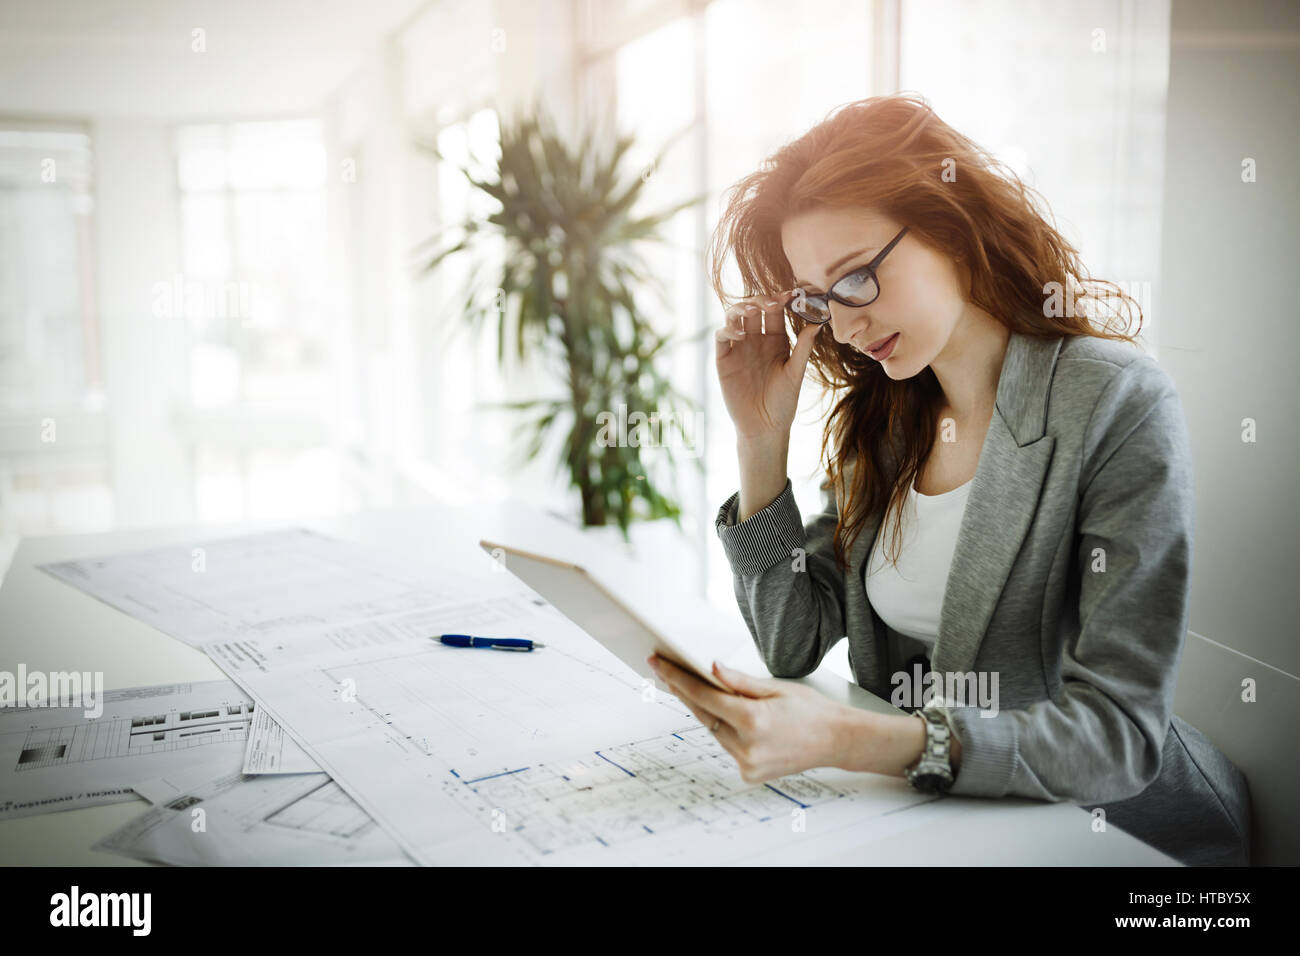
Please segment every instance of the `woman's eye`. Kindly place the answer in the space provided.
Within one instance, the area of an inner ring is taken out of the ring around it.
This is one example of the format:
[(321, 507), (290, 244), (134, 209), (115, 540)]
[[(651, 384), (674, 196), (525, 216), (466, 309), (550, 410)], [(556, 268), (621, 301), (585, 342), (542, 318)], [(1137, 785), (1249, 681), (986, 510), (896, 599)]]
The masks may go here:
[(874, 300), (879, 291), (877, 282), (870, 270), (863, 269), (859, 272), (852, 274), (837, 284), (836, 293), (851, 305), (865, 305)]
[(858, 288), (865, 284), (871, 280), (871, 275), (868, 270), (864, 269), (851, 273), (842, 280), (844, 286), (850, 288)]

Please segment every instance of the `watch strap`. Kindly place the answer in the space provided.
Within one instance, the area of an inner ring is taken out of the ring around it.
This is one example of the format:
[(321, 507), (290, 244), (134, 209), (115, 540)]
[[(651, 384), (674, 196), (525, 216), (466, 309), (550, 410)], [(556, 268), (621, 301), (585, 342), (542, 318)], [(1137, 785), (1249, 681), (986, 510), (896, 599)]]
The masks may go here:
[(922, 754), (914, 764), (905, 770), (905, 776), (916, 789), (929, 793), (943, 792), (950, 788), (954, 780), (951, 755), (952, 727), (945, 709), (936, 702), (932, 702), (914, 713), (924, 721), (926, 728), (926, 741)]

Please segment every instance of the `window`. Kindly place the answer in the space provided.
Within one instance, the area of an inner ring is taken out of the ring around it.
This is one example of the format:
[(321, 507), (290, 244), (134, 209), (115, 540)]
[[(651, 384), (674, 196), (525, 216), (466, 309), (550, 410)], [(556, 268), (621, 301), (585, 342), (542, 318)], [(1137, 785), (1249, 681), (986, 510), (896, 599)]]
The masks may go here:
[(89, 133), (80, 129), (0, 123), (0, 413), (47, 413), (97, 408), (100, 402), (97, 330), (93, 293), (91, 242), (91, 150)]
[(326, 156), (319, 123), (313, 119), (180, 126), (176, 138), (183, 274), (154, 288), (154, 313), (184, 317), (190, 332), (190, 413), (181, 427), (193, 453), (197, 519), (226, 520), (332, 510), (340, 505), (342, 463), (335, 446), (334, 365), (336, 338), (327, 296), (326, 255)]
[(0, 120), (0, 574), (5, 570), (20, 535), (107, 529), (113, 518), (104, 420), (92, 239), (92, 143), (88, 130), (74, 124)]
[[(667, 284), (671, 303), (662, 326), (681, 335), (716, 327), (722, 310), (708, 285), (702, 245), (716, 225), (724, 191), (782, 143), (803, 133), (837, 106), (869, 95), (872, 66), (871, 5), (849, 0), (816, 0), (802, 5), (796, 17), (781, 0), (714, 0), (706, 4), (650, 2), (600, 4), (588, 25), (588, 56), (582, 88), (588, 110), (596, 116), (615, 115), (621, 130), (636, 133), (641, 149), (634, 159), (644, 163), (677, 132), (687, 131), (647, 190), (647, 208), (657, 208), (698, 193), (707, 193), (701, 208), (681, 214), (667, 229), (672, 245), (647, 258)], [(684, 525), (692, 528), (701, 564), (694, 568), (680, 558), (680, 541), (667, 544), (676, 556), (645, 555), (646, 560), (683, 569), (681, 578), (723, 608), (734, 607), (730, 570), (712, 528), (718, 505), (739, 486), (734, 434), (713, 369), (713, 337), (709, 334), (674, 359), (680, 387), (701, 402), (708, 423), (704, 479), (683, 468), (681, 480), (695, 479), (697, 490), (683, 489)], [(820, 506), (819, 461), (824, 406), (812, 385), (807, 386), (792, 435), (789, 471), (800, 502)], [(735, 268), (724, 274), (733, 292), (740, 289)], [(600, 97), (614, 95), (612, 107)]]
[[(500, 274), (503, 258), (502, 243), (479, 235), (473, 243), (471, 254), (451, 255), (440, 264), (421, 307), (427, 316), (431, 342), (424, 378), (432, 391), (427, 407), (435, 410), (426, 426), (434, 436), (428, 447), (437, 448), (435, 465), (445, 479), (462, 487), (475, 487), (487, 494), (523, 493), (523, 489), (511, 485), (517, 451), (511, 438), (519, 417), (507, 413), (482, 411), (480, 405), (508, 400), (512, 387), (528, 400), (542, 394), (528, 368), (517, 365), (512, 347), (506, 350), (507, 368), (499, 365), (493, 334), (474, 339), (464, 309), (464, 294), (473, 269), (480, 269), (480, 282)], [(464, 119), (441, 127), (436, 134), (436, 150), (445, 159), (433, 165), (435, 227), (454, 227), (471, 218), (484, 219), (500, 208), (496, 202), (466, 180), (463, 169), (484, 181), (494, 181), (500, 154), (500, 132), (496, 111), (484, 107)], [(428, 248), (442, 250), (446, 243), (441, 240)]]
[[(717, 0), (705, 10), (708, 61), (707, 122), (711, 147), (708, 158), (709, 234), (715, 228), (726, 188), (756, 168), (769, 153), (806, 132), (836, 107), (871, 95), (872, 47), (871, 4), (844, 0), (820, 0), (802, 5), (798, 17), (791, 17), (788, 5), (772, 0)], [(713, 513), (707, 513), (710, 600), (724, 607), (735, 606), (731, 572), (712, 527), (718, 506), (740, 486), (734, 429), (727, 414), (712, 364), (712, 340), (708, 341), (709, 393), (710, 446), (708, 452), (708, 498)], [(821, 507), (821, 447), (823, 423), (830, 406), (810, 380), (801, 389), (800, 407), (791, 431), (788, 471), (794, 493), (807, 514)], [(706, 322), (711, 327), (721, 323), (721, 310), (710, 289)], [(740, 278), (732, 263), (723, 276), (731, 291), (740, 292)]]
[(178, 174), (184, 275), (175, 278), (170, 289), (156, 289), (154, 308), (182, 312), (191, 324), (191, 398), (199, 408), (215, 408), (243, 402), (307, 405), (326, 402), (329, 385), (330, 324), (324, 296), (325, 155), (316, 121), (291, 121), (181, 127), (178, 134)]

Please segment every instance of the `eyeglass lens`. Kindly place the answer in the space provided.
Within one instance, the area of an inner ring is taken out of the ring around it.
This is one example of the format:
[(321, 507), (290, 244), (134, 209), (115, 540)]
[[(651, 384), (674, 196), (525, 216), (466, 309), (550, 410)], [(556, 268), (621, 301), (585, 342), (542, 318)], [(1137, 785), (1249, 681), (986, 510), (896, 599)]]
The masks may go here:
[[(874, 276), (863, 269), (844, 277), (831, 290), (851, 307), (864, 306), (871, 303), (878, 296), (879, 288)], [(829, 299), (825, 296), (797, 295), (790, 303), (790, 308), (793, 313), (806, 321), (823, 324), (831, 318)]]

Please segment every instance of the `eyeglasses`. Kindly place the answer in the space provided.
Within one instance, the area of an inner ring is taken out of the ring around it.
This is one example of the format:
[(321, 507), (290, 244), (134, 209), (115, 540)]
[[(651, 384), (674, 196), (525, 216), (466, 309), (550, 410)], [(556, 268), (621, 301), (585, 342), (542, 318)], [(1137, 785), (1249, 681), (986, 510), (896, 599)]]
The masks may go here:
[(879, 296), (880, 288), (876, 271), (884, 259), (908, 231), (906, 225), (869, 263), (855, 269), (834, 282), (826, 293), (812, 295), (799, 288), (787, 307), (792, 314), (811, 324), (824, 324), (831, 319), (830, 300), (855, 308), (869, 305)]

